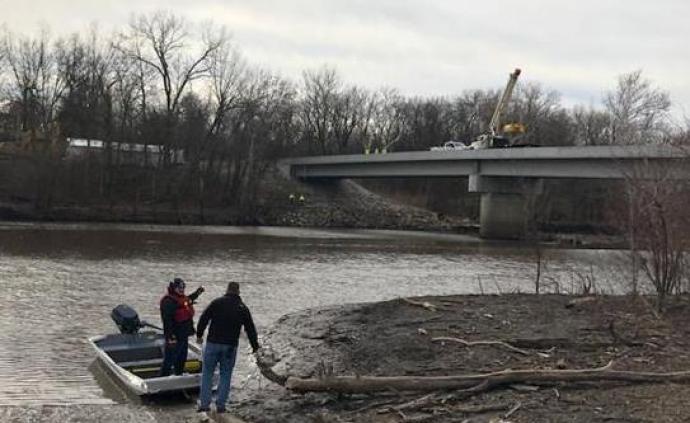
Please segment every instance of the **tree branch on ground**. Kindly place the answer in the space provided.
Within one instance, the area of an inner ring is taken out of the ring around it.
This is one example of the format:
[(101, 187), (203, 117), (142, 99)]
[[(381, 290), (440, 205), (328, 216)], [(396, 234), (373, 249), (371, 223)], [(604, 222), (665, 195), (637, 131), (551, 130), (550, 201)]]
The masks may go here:
[(428, 310), (433, 312), (437, 311), (438, 307), (438, 306), (428, 302), (422, 302), (413, 300), (406, 298), (400, 298), (400, 300), (410, 305), (414, 306), (421, 307)]
[(466, 347), (479, 346), (484, 345), (495, 346), (499, 346), (507, 349), (514, 352), (524, 355), (531, 355), (528, 351), (521, 349), (515, 347), (505, 342), (499, 341), (467, 341), (462, 339), (451, 337), (436, 337), (432, 338), (432, 342), (438, 342), (443, 343), (447, 342), (460, 344)]

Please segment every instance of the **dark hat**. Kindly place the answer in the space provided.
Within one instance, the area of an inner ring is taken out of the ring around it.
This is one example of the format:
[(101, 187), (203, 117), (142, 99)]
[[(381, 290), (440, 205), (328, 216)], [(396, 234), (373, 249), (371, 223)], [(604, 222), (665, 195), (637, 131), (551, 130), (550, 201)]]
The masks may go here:
[(227, 293), (230, 294), (238, 294), (238, 296), (240, 292), (239, 283), (235, 282), (229, 282), (227, 286)]
[(178, 288), (185, 288), (185, 283), (183, 279), (177, 277), (172, 280), (169, 285), (170, 287), (175, 289)]

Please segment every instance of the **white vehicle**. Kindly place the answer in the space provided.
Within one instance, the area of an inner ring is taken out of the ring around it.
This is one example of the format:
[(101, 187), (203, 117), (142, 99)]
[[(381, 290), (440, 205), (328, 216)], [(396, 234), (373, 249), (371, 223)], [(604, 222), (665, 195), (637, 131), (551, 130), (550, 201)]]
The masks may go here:
[(451, 141), (444, 142), (443, 146), (431, 147), (430, 151), (444, 151), (465, 150), (470, 148), (463, 143), (458, 141)]

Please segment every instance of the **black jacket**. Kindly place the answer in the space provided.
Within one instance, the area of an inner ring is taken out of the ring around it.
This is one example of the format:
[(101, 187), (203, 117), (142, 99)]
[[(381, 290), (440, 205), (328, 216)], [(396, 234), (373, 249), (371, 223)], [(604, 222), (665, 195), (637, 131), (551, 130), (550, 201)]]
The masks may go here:
[[(188, 337), (194, 334), (194, 327), (193, 318), (182, 322), (176, 322), (174, 318), (178, 305), (178, 303), (170, 296), (175, 294), (169, 289), (168, 294), (161, 300), (160, 307), (161, 319), (163, 323), (164, 335), (167, 340), (174, 339), (178, 339), (184, 337)], [(188, 297), (193, 303), (203, 291), (198, 289), (188, 296)]]
[(256, 329), (250, 311), (242, 301), (239, 295), (233, 294), (226, 294), (224, 296), (214, 299), (203, 312), (199, 320), (197, 327), (197, 336), (202, 337), (206, 328), (210, 320), (209, 334), (207, 340), (213, 343), (237, 345), (241, 328), (243, 326), (253, 350), (257, 350), (259, 347)]

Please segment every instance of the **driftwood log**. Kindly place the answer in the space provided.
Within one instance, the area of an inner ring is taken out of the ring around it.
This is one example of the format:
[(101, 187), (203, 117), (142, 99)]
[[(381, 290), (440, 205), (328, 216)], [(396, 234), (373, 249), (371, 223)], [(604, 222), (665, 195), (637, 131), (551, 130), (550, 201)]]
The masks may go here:
[(285, 384), (287, 388), (296, 392), (312, 392), (365, 393), (387, 391), (424, 391), (449, 390), (467, 390), (473, 392), (482, 392), (502, 385), (521, 384), (550, 384), (558, 382), (582, 382), (613, 381), (637, 383), (690, 383), (690, 371), (671, 372), (667, 373), (625, 371), (612, 370), (610, 364), (601, 368), (570, 370), (539, 370), (535, 369), (517, 370), (507, 370), (482, 374), (447, 376), (403, 376), (381, 377), (334, 376), (321, 378), (307, 378), (287, 377)]
[(288, 378), (288, 376), (279, 374), (274, 371), (273, 368), (277, 362), (275, 358), (271, 353), (267, 353), (263, 352), (256, 357), (256, 363), (262, 375), (269, 380), (281, 386), (285, 386)]
[(438, 307), (438, 306), (428, 302), (424, 302), (416, 301), (406, 298), (400, 298), (401, 300), (402, 301), (410, 305), (415, 306), (421, 307), (433, 312), (437, 311)]

